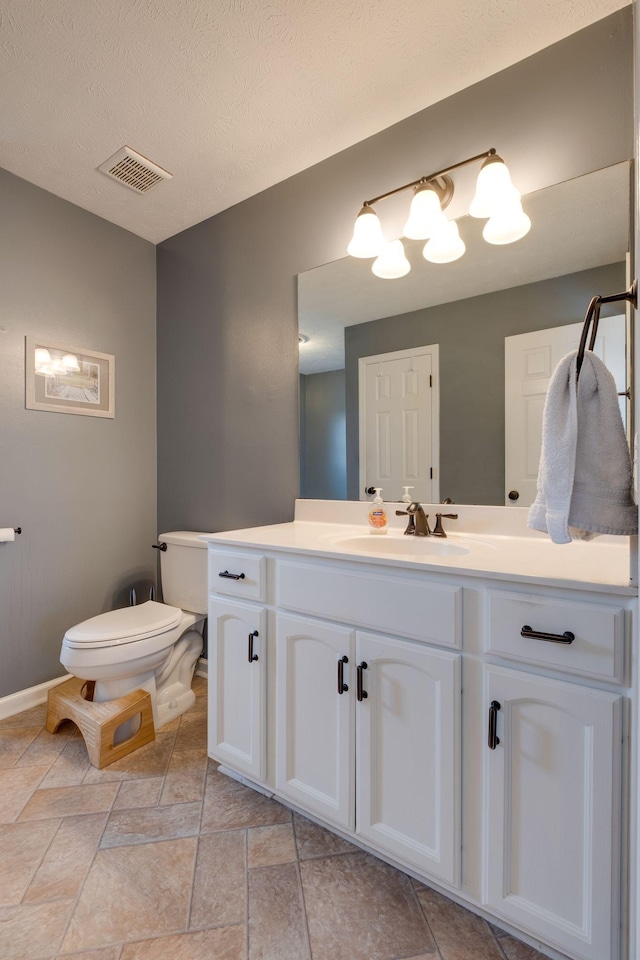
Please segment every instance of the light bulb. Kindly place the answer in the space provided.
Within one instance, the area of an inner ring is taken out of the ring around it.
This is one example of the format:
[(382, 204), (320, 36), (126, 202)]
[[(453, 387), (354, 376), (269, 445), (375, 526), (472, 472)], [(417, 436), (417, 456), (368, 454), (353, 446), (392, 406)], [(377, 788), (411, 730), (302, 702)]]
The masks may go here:
[(446, 223), (446, 217), (442, 210), (439, 197), (435, 190), (429, 184), (424, 184), (417, 187), (411, 205), (408, 219), (404, 227), (404, 236), (411, 239), (428, 239), (444, 227), (442, 222)]
[(483, 229), (483, 237), (489, 243), (497, 245), (504, 245), (517, 241), (526, 235), (531, 227), (531, 220), (523, 211), (521, 203), (518, 199), (510, 205), (500, 209), (488, 220)]
[(34, 356), (35, 372), (41, 374), (46, 375), (49, 366), (51, 362), (51, 357), (49, 351), (44, 348), (36, 348)]
[(423, 255), (426, 260), (435, 263), (445, 263), (452, 262), (458, 259), (465, 253), (466, 247), (460, 236), (456, 221), (446, 221), (446, 226), (427, 242), (423, 250)]
[(383, 279), (393, 279), (405, 276), (411, 269), (410, 264), (405, 255), (404, 248), (401, 240), (396, 239), (386, 244), (384, 249), (374, 262), (371, 269), (374, 274)]
[(501, 207), (512, 204), (522, 196), (512, 183), (508, 169), (503, 160), (498, 155), (492, 155), (484, 161), (477, 179), (476, 192), (468, 213), (475, 218), (489, 218), (499, 211)]
[(355, 222), (353, 236), (347, 248), (348, 255), (358, 258), (364, 258), (377, 257), (386, 245), (379, 219), (372, 207), (364, 205), (361, 209)]
[(75, 372), (79, 372), (80, 366), (76, 356), (71, 354), (63, 356), (62, 363), (65, 371)]

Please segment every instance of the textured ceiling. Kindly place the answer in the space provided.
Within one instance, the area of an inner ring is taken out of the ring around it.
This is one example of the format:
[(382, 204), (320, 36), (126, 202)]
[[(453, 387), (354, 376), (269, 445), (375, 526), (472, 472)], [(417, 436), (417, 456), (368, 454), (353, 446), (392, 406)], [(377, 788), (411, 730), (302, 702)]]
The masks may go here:
[[(158, 242), (278, 182), (565, 37), (627, 4), (627, 0), (454, 0), (446, 5), (432, 0), (0, 0), (0, 166), (153, 242)], [(140, 196), (107, 178), (95, 168), (126, 143), (172, 173), (173, 179)]]

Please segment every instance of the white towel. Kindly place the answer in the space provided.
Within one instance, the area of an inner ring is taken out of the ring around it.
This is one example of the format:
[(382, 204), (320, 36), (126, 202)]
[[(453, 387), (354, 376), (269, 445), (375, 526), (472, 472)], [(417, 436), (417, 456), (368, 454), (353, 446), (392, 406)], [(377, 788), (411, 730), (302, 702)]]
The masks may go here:
[(569, 543), (572, 539), (589, 540), (598, 534), (635, 535), (638, 531), (638, 515), (632, 493), (632, 466), (619, 407), (614, 379), (604, 363), (592, 351), (586, 351), (576, 389), (577, 352), (573, 351), (561, 360), (550, 381), (543, 413), (543, 434), (536, 500), (529, 511), (528, 527), (548, 533), (554, 543)]

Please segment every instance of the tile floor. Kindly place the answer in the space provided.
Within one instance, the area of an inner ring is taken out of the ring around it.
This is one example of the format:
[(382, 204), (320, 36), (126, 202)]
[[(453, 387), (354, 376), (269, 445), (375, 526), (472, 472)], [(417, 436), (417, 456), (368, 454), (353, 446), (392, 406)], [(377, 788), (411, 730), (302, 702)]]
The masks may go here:
[(396, 870), (282, 806), (224, 776), (206, 756), (206, 682), (196, 678), (197, 701), (192, 710), (160, 731), (156, 741), (101, 771), (89, 765), (83, 741), (70, 723), (53, 736), (43, 730), (45, 707), (37, 707), (0, 723), (0, 957), (7, 960), (317, 960), (544, 960), (540, 954)]

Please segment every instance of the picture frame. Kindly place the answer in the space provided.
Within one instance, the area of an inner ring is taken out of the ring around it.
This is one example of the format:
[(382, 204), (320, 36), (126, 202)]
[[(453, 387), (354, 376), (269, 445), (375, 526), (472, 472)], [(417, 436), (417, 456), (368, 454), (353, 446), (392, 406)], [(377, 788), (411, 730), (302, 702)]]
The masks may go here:
[(26, 396), (25, 405), (27, 409), (51, 412), (113, 419), (115, 415), (115, 356), (89, 349), (72, 347), (34, 336), (26, 336)]

